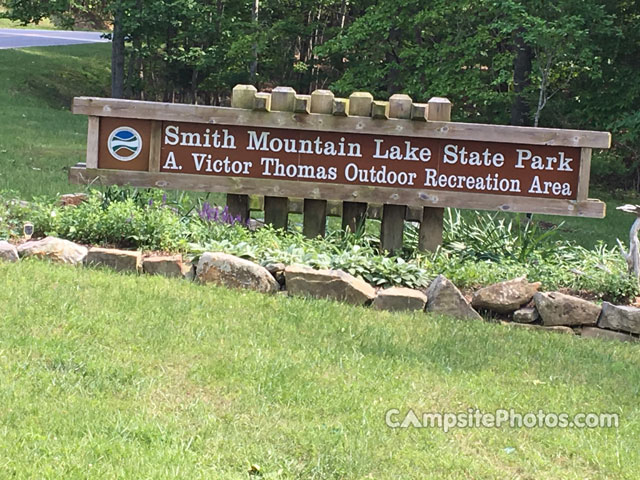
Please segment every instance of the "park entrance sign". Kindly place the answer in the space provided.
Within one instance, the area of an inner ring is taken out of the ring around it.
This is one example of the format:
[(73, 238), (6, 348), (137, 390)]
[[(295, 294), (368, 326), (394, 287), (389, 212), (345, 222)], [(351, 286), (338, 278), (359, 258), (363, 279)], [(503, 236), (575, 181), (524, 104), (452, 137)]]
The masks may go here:
[[(529, 146), (516, 144), (476, 142), (355, 133), (320, 132), (235, 126), (215, 126), (204, 124), (165, 121), (161, 123), (159, 171), (168, 173), (284, 180), (378, 187), (393, 187), (553, 198), (576, 199), (579, 180), (580, 149), (575, 147)], [(140, 125), (141, 133), (130, 126), (131, 122), (125, 119), (110, 119), (101, 125), (99, 137), (107, 139), (98, 161), (98, 168), (119, 169), (124, 168), (148, 172), (149, 156), (140, 154), (145, 144), (150, 142), (150, 125)]]
[(609, 133), (450, 122), (450, 102), (436, 97), (427, 104), (414, 103), (405, 95), (394, 95), (389, 102), (375, 102), (368, 93), (355, 93), (348, 99), (338, 99), (324, 89), (307, 96), (297, 95), (292, 89), (279, 87), (270, 94), (258, 93), (251, 86), (236, 86), (230, 108), (80, 97), (74, 100), (74, 113), (90, 115), (87, 161), (72, 168), (70, 174), (72, 182), (114, 184), (228, 193), (230, 207), (241, 217), (248, 217), (248, 195), (263, 195), (266, 219), (282, 227), (290, 208), (286, 198), (304, 199), (305, 234), (323, 234), (328, 202), (345, 202), (342, 211), (344, 224), (353, 227), (366, 212), (367, 204), (382, 205), (383, 240), (388, 229), (386, 247), (398, 248), (397, 229), (405, 219), (421, 221), (425, 226), (423, 246), (432, 249), (440, 240), (441, 207), (452, 207), (593, 217), (604, 217), (605, 204), (588, 198), (591, 149), (610, 147)]

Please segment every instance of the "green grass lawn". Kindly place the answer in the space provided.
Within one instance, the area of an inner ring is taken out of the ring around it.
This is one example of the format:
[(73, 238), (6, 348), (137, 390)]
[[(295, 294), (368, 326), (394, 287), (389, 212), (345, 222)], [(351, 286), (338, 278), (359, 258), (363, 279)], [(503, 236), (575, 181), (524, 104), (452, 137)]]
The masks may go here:
[[(261, 478), (412, 479), (435, 478), (468, 479), (635, 479), (640, 468), (640, 415), (638, 410), (640, 346), (519, 330), (496, 324), (460, 321), (419, 314), (390, 314), (333, 303), (234, 291), (175, 280), (137, 276), (34, 262), (0, 265), (0, 312), (0, 459), (0, 478), (153, 478), (218, 479), (248, 478), (251, 464), (260, 465)], [(614, 412), (620, 415), (619, 429), (460, 429), (444, 433), (435, 429), (389, 429), (384, 422), (386, 410), (426, 412), (513, 409), (520, 412)]]
[(87, 118), (83, 116), (72, 115), (69, 110), (73, 96), (88, 95), (108, 96), (110, 81), (109, 64), (110, 46), (105, 44), (75, 46), (0, 50), (0, 190), (15, 190), (23, 198), (76, 191), (78, 187), (67, 183), (67, 171), (69, 167), (85, 158)]
[[(4, 18), (0, 18), (0, 28), (21, 29), (42, 29), (53, 30), (58, 28), (54, 25), (47, 19), (44, 20), (37, 25), (33, 24), (23, 25), (19, 22), (14, 21)], [(0, 8), (0, 13), (2, 13), (4, 9)]]

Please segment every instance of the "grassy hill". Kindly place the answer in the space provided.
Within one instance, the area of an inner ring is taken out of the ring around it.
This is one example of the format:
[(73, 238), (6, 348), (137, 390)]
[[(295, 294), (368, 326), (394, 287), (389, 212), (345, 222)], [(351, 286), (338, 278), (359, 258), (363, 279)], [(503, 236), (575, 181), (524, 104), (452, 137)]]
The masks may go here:
[(94, 44), (63, 47), (12, 49), (0, 50), (0, 190), (14, 190), (23, 198), (76, 191), (79, 187), (67, 184), (67, 168), (85, 158), (87, 118), (83, 116), (72, 115), (69, 110), (73, 96), (88, 95), (108, 96), (110, 81), (109, 59), (111, 47), (107, 44)]

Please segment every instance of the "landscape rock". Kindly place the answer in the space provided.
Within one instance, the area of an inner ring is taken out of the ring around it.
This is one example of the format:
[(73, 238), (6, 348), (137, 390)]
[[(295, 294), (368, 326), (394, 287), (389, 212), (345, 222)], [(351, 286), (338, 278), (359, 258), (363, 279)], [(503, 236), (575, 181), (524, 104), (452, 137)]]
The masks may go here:
[(600, 328), (592, 327), (583, 327), (580, 331), (581, 336), (588, 338), (594, 338), (610, 340), (623, 341), (638, 341), (638, 338), (623, 332), (617, 332)]
[(76, 206), (88, 200), (88, 194), (84, 193), (75, 193), (73, 194), (67, 194), (61, 195), (58, 199), (60, 206)]
[(542, 319), (543, 325), (548, 326), (564, 325), (565, 326), (577, 326), (582, 325), (589, 326), (593, 326), (597, 324), (601, 309), (601, 307), (589, 301), (579, 298), (557, 292), (550, 292), (548, 293), (536, 293), (534, 296), (535, 305)]
[(536, 308), (532, 307), (527, 307), (516, 310), (513, 314), (513, 321), (517, 323), (533, 323), (537, 321), (540, 317), (538, 312)]
[(265, 265), (265, 267), (281, 286), (285, 286), (285, 280), (284, 271), (287, 266), (283, 263), (272, 263)]
[(408, 310), (415, 311), (424, 311), (428, 297), (423, 292), (414, 289), (399, 287), (391, 287), (391, 288), (379, 291), (372, 304), (373, 308), (380, 310), (395, 311), (404, 311)]
[(211, 283), (232, 288), (244, 288), (264, 293), (273, 293), (279, 290), (278, 284), (272, 275), (262, 266), (247, 260), (231, 255), (219, 252), (207, 252), (201, 256), (196, 269), (196, 277), (202, 283)]
[(23, 208), (29, 208), (33, 207), (33, 203), (23, 200), (16, 199), (12, 199), (9, 203), (13, 206), (19, 206)]
[(628, 306), (617, 306), (607, 302), (604, 302), (602, 306), (602, 311), (598, 323), (598, 327), (616, 330), (640, 334), (640, 308)]
[(503, 324), (523, 328), (534, 330), (544, 331), (567, 334), (575, 335), (576, 332), (571, 328), (566, 326), (551, 326), (535, 325), (523, 323), (507, 322), (502, 322)]
[(0, 241), (0, 260), (12, 262), (16, 262), (19, 261), (19, 256), (16, 247), (8, 242), (4, 241)]
[(47, 237), (40, 240), (26, 242), (17, 247), (18, 253), (21, 257), (29, 257), (46, 258), (55, 262), (76, 265), (82, 263), (87, 256), (88, 248), (74, 243), (70, 241), (54, 237)]
[(288, 292), (293, 295), (308, 296), (318, 298), (327, 298), (357, 305), (366, 305), (376, 297), (375, 289), (364, 281), (340, 270), (317, 270), (303, 265), (290, 265), (285, 268), (285, 279)]
[(250, 218), (247, 223), (248, 230), (255, 231), (264, 226), (264, 222), (260, 220), (256, 219)]
[(153, 255), (142, 259), (142, 268), (144, 273), (154, 275), (160, 275), (168, 277), (174, 277), (183, 278), (191, 266), (183, 264), (182, 255), (165, 256), (157, 255)]
[(197, 277), (197, 265), (195, 264), (189, 264), (189, 265), (186, 271), (185, 270), (184, 278), (189, 281), (194, 281)]
[(89, 251), (85, 261), (86, 264), (91, 265), (108, 267), (121, 272), (140, 272), (142, 265), (142, 252), (107, 248), (92, 247)]
[(514, 311), (530, 302), (533, 296), (538, 291), (541, 282), (529, 283), (524, 276), (514, 279), (494, 284), (480, 289), (474, 293), (472, 300), (472, 306), (476, 309), (485, 309), (504, 314), (508, 314)]
[(426, 307), (426, 312), (448, 315), (459, 318), (467, 318), (471, 319), (482, 320), (482, 318), (472, 307), (455, 285), (443, 275), (438, 275), (431, 283), (428, 288), (426, 294), (428, 299)]

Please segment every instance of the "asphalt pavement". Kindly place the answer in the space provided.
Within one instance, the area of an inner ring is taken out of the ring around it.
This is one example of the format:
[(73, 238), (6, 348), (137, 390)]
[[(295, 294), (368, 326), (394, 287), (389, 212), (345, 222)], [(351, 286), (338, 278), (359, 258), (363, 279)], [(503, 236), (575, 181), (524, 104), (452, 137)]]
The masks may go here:
[(108, 42), (109, 40), (103, 39), (100, 32), (59, 31), (53, 30), (17, 29), (0, 29), (0, 49), (32, 47), (52, 46)]

